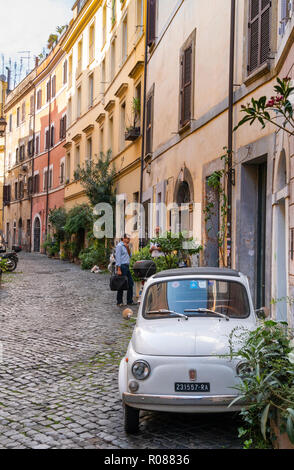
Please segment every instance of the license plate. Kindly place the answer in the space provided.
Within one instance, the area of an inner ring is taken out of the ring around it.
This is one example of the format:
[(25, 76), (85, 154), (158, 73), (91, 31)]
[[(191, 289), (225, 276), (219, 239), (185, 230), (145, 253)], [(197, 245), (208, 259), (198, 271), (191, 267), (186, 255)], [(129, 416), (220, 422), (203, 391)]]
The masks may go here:
[(178, 392), (201, 392), (206, 393), (210, 392), (210, 383), (175, 383), (175, 391)]

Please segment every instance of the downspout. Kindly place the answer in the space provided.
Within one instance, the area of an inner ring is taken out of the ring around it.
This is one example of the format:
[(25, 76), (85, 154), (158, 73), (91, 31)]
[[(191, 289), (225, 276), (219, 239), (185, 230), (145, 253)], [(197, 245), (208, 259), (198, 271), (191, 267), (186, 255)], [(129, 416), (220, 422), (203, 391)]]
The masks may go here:
[(232, 183), (233, 185), (232, 178), (233, 174), (232, 167), (233, 160), (232, 156), (233, 148), (233, 117), (234, 95), (234, 70), (235, 62), (234, 58), (235, 54), (235, 26), (236, 4), (236, 0), (231, 0), (231, 15), (230, 38), (230, 52), (229, 75), (229, 91), (228, 114), (228, 162), (227, 167), (228, 169), (227, 186), (228, 211), (227, 216), (227, 267), (232, 267)]
[(32, 171), (31, 198), (30, 218), (31, 222), (30, 233), (30, 250), (28, 251), (32, 252), (32, 243), (33, 223), (32, 217), (33, 215), (33, 204), (34, 184), (34, 170), (35, 150), (35, 118), (36, 98), (36, 86), (34, 83), (34, 98), (33, 119), (33, 145), (32, 166)]
[(139, 232), (140, 236), (139, 241), (139, 247), (143, 249), (144, 243), (144, 236), (142, 233), (142, 225), (143, 227), (142, 220), (143, 212), (142, 208), (143, 198), (143, 187), (144, 165), (145, 144), (146, 118), (146, 107), (147, 85), (147, 74), (148, 52), (148, 37), (149, 25), (148, 2), (147, 0), (146, 17), (145, 45), (144, 70), (144, 85), (143, 108), (143, 115), (142, 138), (141, 162), (140, 181), (140, 196), (139, 200), (140, 204), (139, 227)]
[(50, 83), (49, 90), (49, 110), (48, 119), (49, 123), (48, 144), (48, 152), (47, 173), (47, 178), (46, 199), (46, 214), (45, 233), (45, 241), (47, 240), (48, 228), (48, 222), (49, 202), (49, 177), (50, 157), (51, 136), (51, 87), (52, 85), (51, 80), (52, 78), (50, 73), (50, 77), (49, 82)]

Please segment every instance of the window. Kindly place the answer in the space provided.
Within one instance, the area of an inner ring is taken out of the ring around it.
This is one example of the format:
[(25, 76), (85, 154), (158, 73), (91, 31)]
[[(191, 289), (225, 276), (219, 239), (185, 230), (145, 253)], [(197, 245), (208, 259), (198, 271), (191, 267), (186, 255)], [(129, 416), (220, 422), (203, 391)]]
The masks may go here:
[(135, 125), (138, 127), (142, 126), (141, 125), (141, 97), (142, 91), (141, 82), (136, 86), (135, 95), (135, 104)]
[(19, 184), (19, 199), (22, 199), (24, 196), (24, 181), (20, 181)]
[(99, 148), (100, 154), (103, 153), (104, 149), (104, 129), (103, 126), (100, 130), (99, 143), (100, 144)]
[(50, 190), (53, 186), (53, 168), (50, 168), (49, 171), (49, 188)]
[(282, 35), (285, 33), (285, 30), (287, 22), (289, 21), (291, 17), (291, 13), (292, 3), (290, 0), (281, 0), (281, 16), (279, 34)]
[(9, 132), (13, 131), (12, 130), (12, 114), (10, 114), (9, 119)]
[(194, 30), (185, 43), (181, 49), (180, 54), (180, 99), (179, 122), (179, 127), (181, 128), (191, 121), (193, 113), (193, 109), (194, 95), (193, 91), (194, 89), (193, 82), (194, 84), (194, 62), (196, 31)]
[(92, 24), (89, 29), (89, 63), (90, 63), (94, 60), (95, 52), (95, 26), (96, 25)]
[(39, 191), (39, 183), (40, 179), (39, 174), (35, 174), (34, 176), (33, 189), (34, 193), (38, 193)]
[(60, 120), (60, 136), (59, 134), (60, 140), (65, 138), (66, 136), (66, 115), (64, 115)]
[(77, 72), (77, 76), (79, 76), (81, 74), (82, 70), (82, 49), (83, 45), (82, 40), (78, 43), (78, 59)]
[(248, 37), (249, 41), (248, 73), (252, 72), (266, 62), (269, 56), (270, 48), (270, 27), (271, 5), (271, 0), (250, 0), (249, 17), (248, 25), (249, 31)]
[(28, 179), (28, 193), (29, 195), (33, 194), (33, 178), (31, 175)]
[(146, 153), (147, 155), (151, 153), (152, 153), (153, 145), (152, 143), (153, 139), (153, 110), (154, 90), (154, 86), (153, 89), (149, 93), (147, 99), (147, 104), (146, 109), (147, 107), (146, 114)]
[(56, 78), (55, 74), (52, 78), (51, 87), (51, 94), (52, 98), (54, 98), (56, 94)]
[(66, 84), (67, 82), (67, 74), (68, 62), (66, 59), (63, 64), (63, 84)]
[(39, 110), (42, 106), (42, 90), (40, 90), (42, 89), (38, 90), (37, 95), (37, 109)]
[(26, 109), (26, 104), (24, 101), (22, 104), (22, 117), (21, 119), (23, 123), (25, 121)]
[(25, 145), (21, 145), (20, 148), (19, 157), (20, 161), (23, 161), (25, 158)]
[(125, 102), (121, 105), (120, 122), (120, 150), (122, 150), (124, 148), (125, 144), (125, 139), (126, 121), (126, 106)]
[(81, 115), (81, 85), (77, 90), (77, 117), (78, 119)]
[(31, 231), (31, 220), (29, 219), (27, 219), (27, 228), (26, 233), (28, 237), (30, 237)]
[(20, 123), (20, 109), (18, 106), (17, 111), (17, 127), (19, 127)]
[(143, 33), (143, 20), (144, 22), (143, 15), (143, 0), (137, 0), (136, 9), (137, 20), (136, 27), (136, 33), (137, 37), (141, 36)]
[(49, 147), (49, 130), (48, 128), (45, 132), (45, 145), (44, 149), (47, 150)]
[(111, 149), (112, 151), (112, 153), (114, 153), (113, 151), (113, 143), (114, 145), (113, 138), (113, 118), (112, 116), (109, 120), (109, 149)]
[(71, 125), (72, 121), (72, 100), (71, 97), (68, 101), (68, 106), (67, 110), (68, 122), (69, 126)]
[(91, 107), (93, 106), (94, 92), (94, 78), (92, 73), (89, 77), (89, 107)]
[(51, 126), (50, 141), (50, 146), (53, 147), (54, 147), (55, 141), (55, 128), (53, 124)]
[(34, 152), (34, 142), (32, 138), (28, 143), (28, 156), (31, 157), (33, 156)]
[(10, 185), (6, 185), (4, 186), (3, 197), (3, 201), (4, 205), (8, 205), (11, 201), (11, 187)]
[(103, 94), (105, 92), (106, 78), (106, 70), (105, 59), (104, 59), (101, 65), (101, 93)]
[(113, 26), (116, 21), (116, 0), (112, 0), (112, 13), (111, 20)]
[(77, 146), (75, 152), (75, 169), (77, 169), (80, 165), (80, 146)]
[(106, 41), (106, 35), (107, 17), (107, 5), (105, 4), (103, 8), (103, 14), (102, 23), (103, 21), (102, 28), (102, 47), (103, 47)]
[(149, 47), (150, 47), (154, 44), (156, 37), (156, 19), (157, 1), (155, 0), (148, 0), (148, 14), (149, 22), (147, 34), (147, 42)]
[(71, 161), (71, 157), (70, 153), (67, 153), (66, 160), (66, 179), (68, 183), (70, 181), (70, 177), (71, 165), (70, 166)]
[(87, 141), (87, 160), (89, 164), (92, 160), (92, 138), (88, 138)]
[(72, 85), (72, 69), (73, 61), (72, 54), (69, 58), (69, 87), (73, 86)]
[(35, 149), (36, 155), (38, 155), (40, 151), (40, 136), (38, 136), (40, 135), (36, 136), (35, 143)]
[(34, 95), (31, 95), (30, 100), (30, 115), (32, 116), (34, 113)]
[[(165, 319), (164, 321), (175, 316), (172, 312), (177, 312), (192, 317), (202, 317), (203, 321), (212, 317), (217, 319), (219, 313), (227, 316), (231, 318), (246, 318), (250, 315), (250, 310), (248, 298), (245, 287), (240, 283), (233, 281), (219, 281), (211, 279), (191, 279), (187, 280), (181, 279), (176, 279), (176, 281), (160, 282), (149, 287), (145, 295), (145, 300), (143, 309), (143, 314), (146, 319)], [(162, 310), (168, 310), (169, 312), (163, 314)], [(217, 313), (211, 313), (205, 310), (211, 310)]]
[(63, 184), (64, 183), (65, 165), (64, 161), (62, 161), (60, 165), (60, 184)]
[(122, 63), (124, 63), (127, 58), (128, 50), (128, 20), (127, 16), (126, 16), (123, 22), (122, 27)]
[(16, 152), (16, 165), (18, 163), (19, 159), (19, 150), (17, 147)]
[(43, 189), (44, 191), (47, 190), (48, 184), (48, 171), (46, 168), (43, 173)]
[(19, 183), (15, 182), (15, 200), (19, 199), (18, 198), (18, 184)]
[(50, 98), (50, 85), (51, 87), (50, 82), (50, 80), (49, 80), (46, 85), (46, 101), (49, 102)]
[(111, 44), (111, 48), (110, 55), (111, 55), (110, 62), (110, 71), (111, 79), (112, 81), (115, 75), (115, 70), (116, 52), (116, 42), (114, 38)]

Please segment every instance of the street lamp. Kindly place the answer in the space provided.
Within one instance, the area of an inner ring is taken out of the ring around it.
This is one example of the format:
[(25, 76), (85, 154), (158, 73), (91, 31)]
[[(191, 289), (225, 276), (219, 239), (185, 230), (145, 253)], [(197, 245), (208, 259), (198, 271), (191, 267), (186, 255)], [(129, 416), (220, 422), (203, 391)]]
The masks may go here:
[(0, 117), (0, 137), (3, 137), (4, 136), (7, 124), (7, 123), (4, 117)]

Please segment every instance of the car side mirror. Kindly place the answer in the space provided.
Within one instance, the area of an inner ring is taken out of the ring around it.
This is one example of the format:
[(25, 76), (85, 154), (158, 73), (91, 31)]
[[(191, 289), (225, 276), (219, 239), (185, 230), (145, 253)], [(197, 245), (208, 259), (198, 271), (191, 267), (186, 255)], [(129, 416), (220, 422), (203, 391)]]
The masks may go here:
[(127, 320), (131, 320), (130, 319), (134, 314), (132, 310), (133, 309), (128, 308), (126, 309), (122, 312), (122, 314), (123, 318)]
[(268, 308), (266, 307), (262, 307), (262, 308), (255, 310), (255, 312), (257, 316), (259, 319), (263, 319), (263, 320), (267, 318), (268, 316), (269, 318), (269, 313), (270, 313)]

